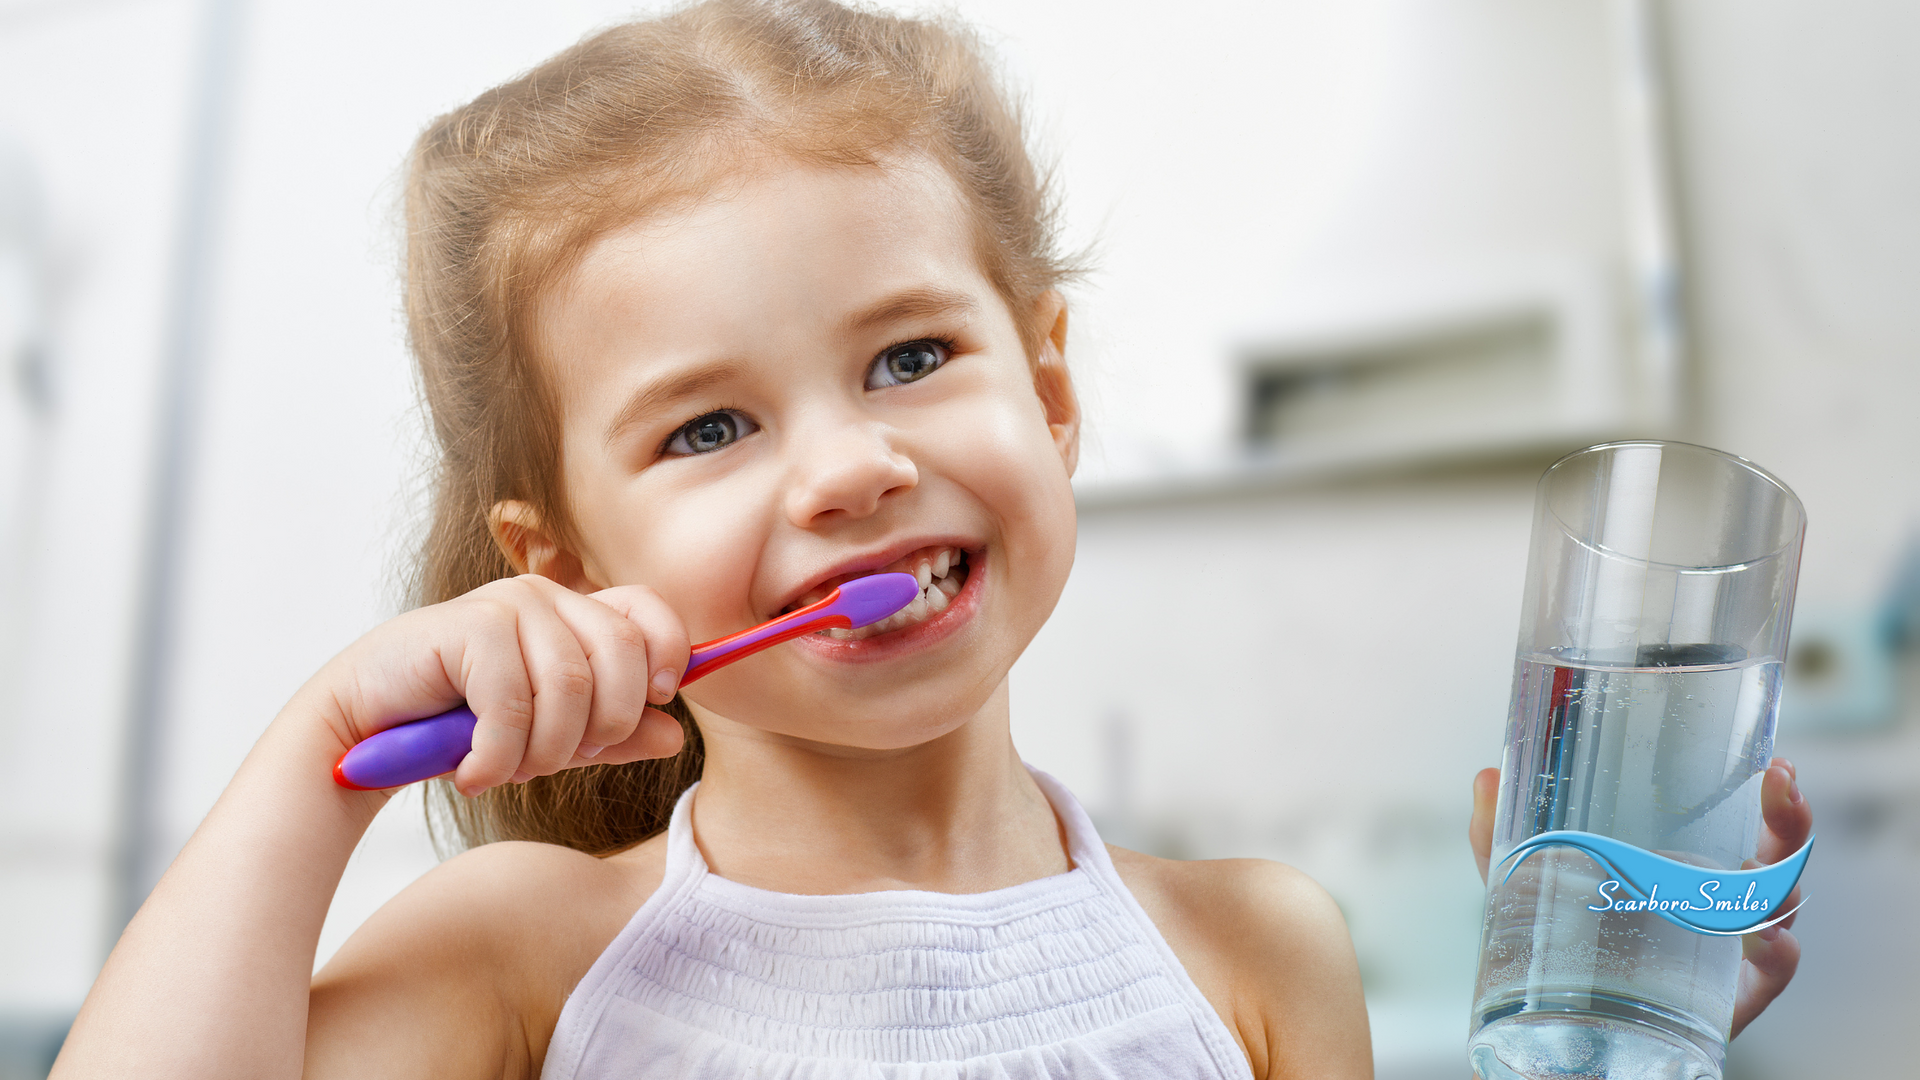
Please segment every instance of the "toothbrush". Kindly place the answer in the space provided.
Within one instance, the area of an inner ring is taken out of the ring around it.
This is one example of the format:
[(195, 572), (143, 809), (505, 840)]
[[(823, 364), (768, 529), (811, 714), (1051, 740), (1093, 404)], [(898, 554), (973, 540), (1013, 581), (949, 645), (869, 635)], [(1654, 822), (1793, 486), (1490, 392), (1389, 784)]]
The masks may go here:
[[(911, 573), (876, 574), (844, 582), (820, 601), (748, 629), (693, 647), (689, 666), (678, 684), (683, 687), (726, 665), (782, 642), (827, 628), (852, 629), (870, 625), (900, 611), (921, 594), (917, 580)], [(332, 772), (338, 785), (356, 790), (381, 790), (435, 777), (454, 770), (470, 750), (477, 717), (464, 703), (443, 713), (383, 730), (356, 744), (339, 759)]]

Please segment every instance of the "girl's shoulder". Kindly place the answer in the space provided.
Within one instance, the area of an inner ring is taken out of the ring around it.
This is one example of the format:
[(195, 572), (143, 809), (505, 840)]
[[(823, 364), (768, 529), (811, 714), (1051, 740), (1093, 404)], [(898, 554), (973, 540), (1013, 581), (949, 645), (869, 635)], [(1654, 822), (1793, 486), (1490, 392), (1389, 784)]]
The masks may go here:
[[(367, 920), (314, 979), (310, 1013), (309, 1065), (332, 1055), (323, 1048), (357, 1056), (367, 1048), (423, 1039), (444, 1045), (411, 1049), (437, 1063), (437, 1075), (535, 1075), (567, 995), (664, 878), (666, 838), (659, 836), (611, 857), (596, 857), (555, 845), (526, 842), (491, 843), (449, 859), (406, 888)], [(353, 1062), (334, 1059), (344, 1075)]]
[(1285, 864), (1262, 859), (1184, 860), (1163, 859), (1108, 845), (1115, 869), (1191, 977), (1239, 1041), (1258, 1077), (1304, 1074), (1330, 1077), (1371, 1075), (1371, 1049), (1357, 962), (1341, 911), (1329, 894), (1306, 874)]
[(569, 990), (661, 883), (665, 868), (666, 837), (661, 835), (612, 856), (595, 856), (554, 844), (523, 841), (488, 843), (446, 860), (401, 893), (388, 907), (410, 932), (425, 938), (459, 936), (462, 950), (471, 953), (478, 944), (486, 954), (526, 975), (534, 974), (528, 965), (557, 967), (564, 972), (579, 969), (564, 985)]

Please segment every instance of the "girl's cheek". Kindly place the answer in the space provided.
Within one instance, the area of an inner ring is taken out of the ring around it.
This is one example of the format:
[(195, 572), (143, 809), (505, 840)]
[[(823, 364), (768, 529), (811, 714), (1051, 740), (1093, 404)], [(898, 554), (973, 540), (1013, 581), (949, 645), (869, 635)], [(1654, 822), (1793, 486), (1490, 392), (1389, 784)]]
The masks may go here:
[(984, 400), (979, 407), (943, 427), (950, 432), (952, 452), (943, 456), (967, 473), (967, 486), (987, 496), (1000, 519), (1034, 518), (1063, 523), (1070, 537), (1073, 525), (1071, 488), (1067, 471), (1036, 399), (1027, 401), (1018, 395), (1009, 394)]
[(759, 562), (765, 538), (759, 523), (768, 520), (760, 505), (771, 495), (748, 484), (723, 481), (689, 490), (651, 493), (636, 497), (617, 527), (626, 536), (624, 570), (628, 579), (653, 589), (678, 613), (695, 641), (707, 640), (741, 628), (742, 618), (752, 615), (749, 594), (752, 570)]
[(1032, 482), (1045, 482), (1065, 477), (1065, 464), (1059, 453), (1036, 392), (1023, 380), (1018, 386), (1008, 388), (995, 398), (989, 415), (983, 415), (976, 420), (973, 427), (991, 444), (1008, 465), (1018, 468)]

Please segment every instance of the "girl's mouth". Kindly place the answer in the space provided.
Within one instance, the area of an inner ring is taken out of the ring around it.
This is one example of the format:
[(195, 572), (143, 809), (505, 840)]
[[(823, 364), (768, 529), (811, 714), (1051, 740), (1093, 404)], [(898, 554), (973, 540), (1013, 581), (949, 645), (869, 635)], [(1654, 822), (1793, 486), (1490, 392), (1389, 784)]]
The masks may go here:
[[(967, 553), (962, 549), (946, 545), (937, 545), (914, 551), (890, 564), (869, 573), (902, 572), (914, 574), (921, 589), (921, 595), (896, 613), (875, 623), (855, 629), (830, 628), (816, 633), (839, 640), (860, 640), (912, 626), (934, 617), (944, 610), (965, 585), (968, 574)], [(790, 605), (788, 611), (822, 600), (837, 583), (817, 588)]]

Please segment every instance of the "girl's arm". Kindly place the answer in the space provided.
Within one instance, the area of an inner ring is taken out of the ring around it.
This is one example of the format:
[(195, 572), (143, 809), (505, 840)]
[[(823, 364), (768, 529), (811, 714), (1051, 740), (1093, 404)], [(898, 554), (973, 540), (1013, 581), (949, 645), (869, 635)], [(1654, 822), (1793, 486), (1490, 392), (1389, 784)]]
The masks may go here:
[[(687, 659), (686, 637), (676, 617), (646, 589), (620, 588), (586, 598), (538, 577), (493, 583), (455, 601), (409, 613), (378, 628), (327, 665), (276, 718), (117, 944), (72, 1028), (53, 1077), (234, 1078), (300, 1077), (307, 1054), (311, 971), (323, 918), (350, 853), (387, 796), (338, 788), (330, 776), (334, 761), (361, 738), (405, 718), (434, 714), (465, 698), (479, 716), (473, 750), (454, 777), (469, 794), (503, 782), (588, 763), (614, 763), (673, 754), (681, 742), (678, 722), (646, 704), (666, 700)], [(487, 897), (443, 890), (445, 913), (417, 903), (383, 924), (403, 940), (415, 929), (453, 959), (436, 987), (390, 1005), (416, 1020), (403, 1029), (336, 1025), (338, 1038), (390, 1039), (397, 1061), (406, 1043), (470, 1046), (468, 1021), (488, 1008), (518, 1009), (518, 998), (500, 988), (510, 973), (486, 970), (486, 949), (465, 947), (506, 923), (470, 919)], [(404, 983), (422, 959), (397, 948), (374, 963), (369, 988)], [(464, 926), (465, 941), (434, 929)], [(422, 1075), (451, 1075), (465, 1070), (428, 1069)]]
[(275, 721), (122, 935), (76, 1020), (53, 1070), (53, 1077), (297, 1077), (301, 1073), (308, 984), (322, 921), (348, 857), (386, 796), (338, 789), (331, 780), (331, 763), (343, 751), (324, 723), (297, 699)]

